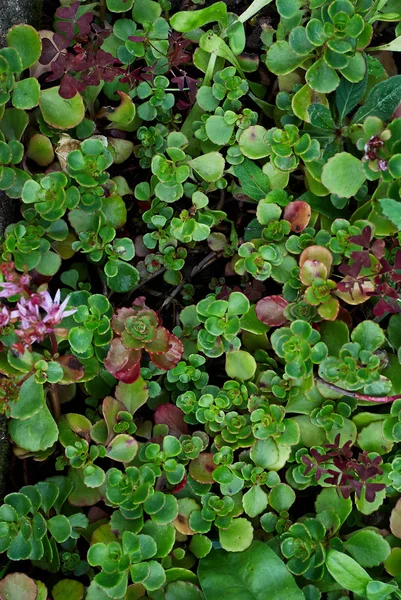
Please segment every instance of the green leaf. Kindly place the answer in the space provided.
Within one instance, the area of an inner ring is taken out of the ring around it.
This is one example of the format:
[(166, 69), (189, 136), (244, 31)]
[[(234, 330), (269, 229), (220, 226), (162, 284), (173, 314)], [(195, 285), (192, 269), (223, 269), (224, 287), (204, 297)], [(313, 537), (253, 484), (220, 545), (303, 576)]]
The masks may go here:
[(231, 524), (225, 529), (219, 529), (219, 537), (220, 543), (223, 549), (229, 552), (242, 552), (248, 548), (251, 544), (253, 539), (253, 527), (249, 520), (245, 518), (237, 518), (232, 520)]
[(352, 121), (353, 124), (363, 122), (367, 116), (375, 116), (385, 121), (386, 121), (390, 118), (400, 102), (401, 90), (401, 75), (397, 75), (377, 84), (371, 91), (368, 96), (364, 105), (359, 108)]
[(349, 198), (355, 195), (366, 179), (362, 166), (361, 161), (352, 155), (346, 152), (340, 152), (329, 159), (322, 169), (322, 184), (332, 193), (345, 198)]
[(401, 202), (388, 198), (378, 199), (383, 213), (400, 231), (401, 229)]
[(7, 44), (18, 52), (22, 63), (22, 70), (25, 70), (39, 60), (41, 54), (42, 46), (41, 40), (39, 34), (32, 26), (25, 24), (19, 24), (10, 29), (7, 34)]
[(365, 76), (359, 83), (353, 83), (342, 77), (339, 85), (336, 91), (336, 95), (335, 99), (340, 121), (342, 123), (344, 119), (357, 105), (363, 98), (367, 85), (368, 77), (368, 73), (366, 70)]
[(233, 167), (234, 173), (239, 180), (242, 192), (255, 201), (262, 200), (270, 190), (270, 185), (268, 176), (264, 174), (261, 168), (254, 162), (246, 158), (242, 163)]
[(268, 502), (268, 498), (267, 494), (263, 491), (261, 487), (257, 485), (255, 485), (248, 490), (244, 495), (242, 501), (243, 506), (246, 514), (252, 518), (260, 514), (266, 509)]
[(258, 125), (252, 125), (243, 131), (240, 136), (238, 142), (240, 150), (244, 156), (254, 160), (268, 156), (270, 153), (271, 149), (266, 140), (268, 131), (262, 126)]
[(220, 179), (223, 175), (225, 164), (224, 156), (218, 152), (211, 152), (193, 159), (188, 163), (199, 176), (207, 182), (214, 182)]
[(165, 593), (165, 600), (203, 600), (204, 598), (201, 590), (192, 583), (188, 581), (177, 581), (171, 583), (167, 585)]
[(52, 589), (52, 595), (55, 600), (80, 600), (84, 597), (85, 593), (85, 589), (84, 585), (80, 582), (75, 580), (69, 579), (61, 579)]
[(26, 450), (33, 452), (44, 450), (51, 447), (58, 440), (58, 428), (48, 408), (45, 405), (31, 417), (24, 420), (18, 420), (12, 419), (9, 423), (9, 432), (12, 439), (17, 446)]
[(226, 363), (225, 367), (227, 375), (231, 378), (245, 380), (251, 379), (254, 375), (257, 367), (254, 357), (249, 353), (242, 350), (230, 352), (226, 353)]
[(86, 353), (91, 346), (93, 336), (93, 332), (88, 330), (85, 327), (79, 326), (77, 327), (73, 327), (69, 332), (68, 336), (68, 340), (70, 344), (72, 349), (76, 352), (80, 354)]
[(277, 75), (284, 75), (293, 71), (305, 61), (306, 57), (304, 56), (300, 56), (293, 52), (287, 41), (278, 41), (271, 46), (266, 55), (266, 65), (271, 72)]
[(353, 331), (351, 335), (352, 341), (360, 344), (362, 350), (367, 350), (373, 352), (385, 343), (385, 335), (379, 324), (372, 321), (366, 320), (359, 324)]
[(334, 550), (330, 550), (327, 555), (326, 564), (328, 570), (337, 583), (338, 583), (347, 590), (349, 590), (361, 596), (366, 596), (366, 587), (371, 580), (371, 578), (367, 572), (352, 558), (341, 552)]
[(381, 535), (370, 529), (363, 529), (352, 534), (349, 539), (345, 542), (344, 547), (351, 556), (363, 567), (372, 567), (377, 566), (386, 560), (390, 553), (391, 549), (389, 544)]
[(205, 126), (206, 133), (209, 138), (211, 142), (220, 146), (225, 145), (229, 142), (233, 133), (234, 129), (234, 125), (227, 124), (223, 116), (215, 115), (211, 115), (207, 120)]
[(47, 521), (47, 525), (49, 530), (51, 534), (55, 539), (59, 543), (63, 543), (70, 537), (71, 533), (71, 527), (70, 523), (68, 519), (65, 515), (56, 515)]
[(21, 386), (17, 402), (10, 403), (11, 415), (12, 418), (22, 420), (31, 417), (41, 409), (44, 405), (44, 394), (43, 385), (36, 383), (34, 375), (32, 375)]
[(340, 79), (335, 70), (327, 64), (323, 58), (320, 58), (309, 68), (306, 74), (306, 81), (311, 88), (317, 92), (326, 94), (335, 90), (339, 86)]
[(398, 36), (390, 42), (389, 43), (374, 47), (369, 47), (368, 50), (371, 51), (384, 51), (397, 52), (401, 52), (401, 36)]
[(304, 600), (304, 595), (296, 584), (294, 579), (283, 562), (271, 548), (265, 543), (255, 541), (248, 549), (243, 552), (228, 553), (223, 550), (212, 550), (205, 558), (201, 559), (198, 571), (198, 575), (201, 586), (207, 600)]
[(83, 100), (79, 92), (71, 99), (64, 99), (59, 94), (59, 86), (42, 90), (39, 104), (44, 120), (51, 126), (57, 129), (66, 130), (77, 126), (83, 119), (85, 115), (85, 108)]
[(127, 384), (120, 381), (116, 387), (115, 396), (125, 407), (127, 411), (133, 414), (143, 405), (146, 403), (149, 395), (148, 384), (141, 376), (133, 384)]
[(227, 7), (225, 2), (216, 2), (208, 7), (199, 10), (191, 11), (183, 11), (175, 13), (170, 19), (170, 24), (172, 28), (179, 32), (184, 33), (200, 28), (209, 23), (216, 22), (226, 23), (227, 17)]
[(107, 448), (107, 456), (113, 460), (123, 462), (128, 462), (132, 461), (136, 454), (138, 449), (138, 444), (135, 439), (131, 436), (126, 434), (119, 434), (110, 442)]
[(125, 293), (131, 291), (138, 283), (140, 278), (138, 270), (132, 265), (124, 261), (120, 260), (116, 260), (115, 263), (118, 268), (117, 274), (113, 277), (107, 277), (107, 284), (109, 288), (115, 292), (120, 293)]
[(131, 9), (134, 3), (134, 0), (106, 0), (106, 4), (108, 9), (112, 12), (117, 13), (123, 13)]
[(18, 109), (24, 109), (26, 110), (31, 109), (38, 105), (40, 96), (40, 86), (38, 80), (32, 77), (20, 81), (16, 83), (13, 89), (12, 102), (13, 106)]

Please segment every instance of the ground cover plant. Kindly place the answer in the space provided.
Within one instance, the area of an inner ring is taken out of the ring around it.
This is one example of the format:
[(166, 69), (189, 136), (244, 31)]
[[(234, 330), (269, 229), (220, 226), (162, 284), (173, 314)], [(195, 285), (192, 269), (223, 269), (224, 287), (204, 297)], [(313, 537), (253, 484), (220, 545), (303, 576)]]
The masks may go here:
[(12, 26), (0, 54), (0, 189), (20, 211), (20, 219), (8, 226), (1, 241), (0, 290), (0, 408), (12, 446), (7, 492), (0, 506), (0, 599), (6, 600), (203, 600), (395, 600), (401, 596), (401, 75), (397, 75), (401, 48), (400, 0), (268, 0), (238, 1), (101, 0), (97, 2), (62, 0), (39, 31), (27, 24)]

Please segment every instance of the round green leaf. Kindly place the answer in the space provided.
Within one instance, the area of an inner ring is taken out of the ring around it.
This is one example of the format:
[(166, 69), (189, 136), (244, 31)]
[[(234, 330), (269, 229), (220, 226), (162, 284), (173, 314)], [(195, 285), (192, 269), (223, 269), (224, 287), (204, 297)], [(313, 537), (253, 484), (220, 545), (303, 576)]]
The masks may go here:
[(330, 158), (323, 168), (322, 175), (322, 183), (331, 193), (342, 197), (349, 198), (355, 195), (364, 182), (366, 178), (363, 171), (361, 161), (352, 155), (346, 152), (341, 152)]
[(229, 552), (241, 552), (247, 549), (251, 545), (253, 538), (253, 525), (245, 518), (237, 518), (233, 520), (228, 528), (219, 530), (219, 539), (223, 549)]
[(117, 260), (116, 263), (118, 270), (116, 277), (107, 277), (107, 284), (110, 289), (116, 292), (121, 293), (125, 293), (130, 291), (136, 286), (139, 281), (140, 276), (138, 270), (130, 264), (120, 260)]
[(232, 379), (249, 380), (255, 375), (257, 365), (254, 357), (249, 353), (242, 350), (230, 352), (226, 353), (226, 362), (225, 367), (227, 375)]
[(25, 24), (18, 24), (10, 29), (7, 34), (7, 44), (18, 52), (22, 65), (22, 70), (25, 70), (39, 60), (42, 49), (42, 45), (40, 37), (37, 31), (32, 26)]
[(38, 105), (40, 96), (40, 86), (38, 80), (32, 77), (16, 82), (13, 89), (12, 103), (15, 108), (25, 110), (31, 109)]
[(207, 600), (304, 600), (304, 595), (296, 584), (294, 579), (284, 563), (266, 543), (254, 542), (251, 546), (243, 552), (228, 553), (223, 550), (213, 550), (199, 562), (198, 574), (202, 589)]
[(66, 130), (77, 126), (83, 119), (85, 115), (85, 108), (83, 100), (78, 92), (73, 98), (66, 100), (59, 95), (59, 85), (42, 91), (40, 97), (39, 104), (44, 120), (51, 126), (57, 129)]

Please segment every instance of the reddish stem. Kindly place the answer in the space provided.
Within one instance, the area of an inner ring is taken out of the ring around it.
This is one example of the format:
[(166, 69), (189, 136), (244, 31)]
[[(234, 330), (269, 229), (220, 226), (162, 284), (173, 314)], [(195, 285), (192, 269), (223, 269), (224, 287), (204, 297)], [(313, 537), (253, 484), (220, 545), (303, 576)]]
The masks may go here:
[(396, 400), (401, 398), (401, 394), (389, 396), (371, 396), (343, 389), (333, 384), (328, 383), (319, 377), (315, 377), (317, 381), (322, 384), (336, 392), (340, 393), (346, 396), (354, 398), (358, 400), (369, 402), (379, 403), (381, 404), (394, 402)]

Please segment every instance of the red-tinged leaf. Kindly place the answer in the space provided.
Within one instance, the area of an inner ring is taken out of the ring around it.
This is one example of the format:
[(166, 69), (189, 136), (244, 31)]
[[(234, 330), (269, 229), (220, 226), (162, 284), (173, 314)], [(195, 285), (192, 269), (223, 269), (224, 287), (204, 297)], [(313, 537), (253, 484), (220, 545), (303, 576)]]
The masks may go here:
[(182, 341), (174, 335), (169, 333), (168, 343), (169, 347), (167, 351), (162, 353), (154, 353), (149, 351), (150, 356), (152, 361), (157, 367), (161, 369), (168, 370), (176, 366), (181, 359), (184, 349)]
[(72, 383), (82, 378), (84, 374), (84, 368), (78, 358), (73, 355), (65, 355), (58, 358), (56, 362), (60, 364), (63, 370), (63, 378), (61, 383)]
[(152, 355), (157, 354), (157, 355), (162, 353), (163, 355), (168, 352), (170, 344), (170, 335), (167, 329), (159, 326), (156, 331), (156, 337), (151, 341), (144, 344), (145, 349)]
[(134, 349), (128, 350), (122, 345), (121, 340), (117, 338), (111, 342), (109, 351), (104, 363), (105, 368), (117, 379), (126, 383), (132, 383), (136, 381), (140, 374), (140, 367), (141, 351)]
[(201, 483), (210, 484), (214, 483), (213, 474), (214, 469), (215, 470), (216, 466), (213, 460), (213, 454), (211, 453), (205, 452), (200, 454), (197, 458), (191, 461), (189, 465), (189, 473), (192, 478), (196, 481)]
[(258, 301), (256, 305), (256, 315), (261, 322), (272, 327), (277, 327), (283, 325), (287, 320), (283, 313), (284, 309), (287, 307), (288, 303), (282, 296), (276, 295), (267, 296)]
[(179, 436), (188, 434), (188, 427), (184, 420), (184, 414), (178, 407), (173, 404), (163, 404), (157, 408), (154, 414), (154, 424), (164, 424), (168, 426), (169, 430), (169, 434), (178, 438)]
[(171, 493), (177, 493), (181, 491), (185, 486), (187, 482), (187, 477), (185, 474), (181, 482), (171, 490)]
[(283, 218), (290, 223), (291, 227), (291, 231), (298, 233), (302, 231), (306, 228), (309, 223), (311, 216), (311, 208), (309, 204), (303, 201), (298, 201), (290, 202), (285, 208)]

